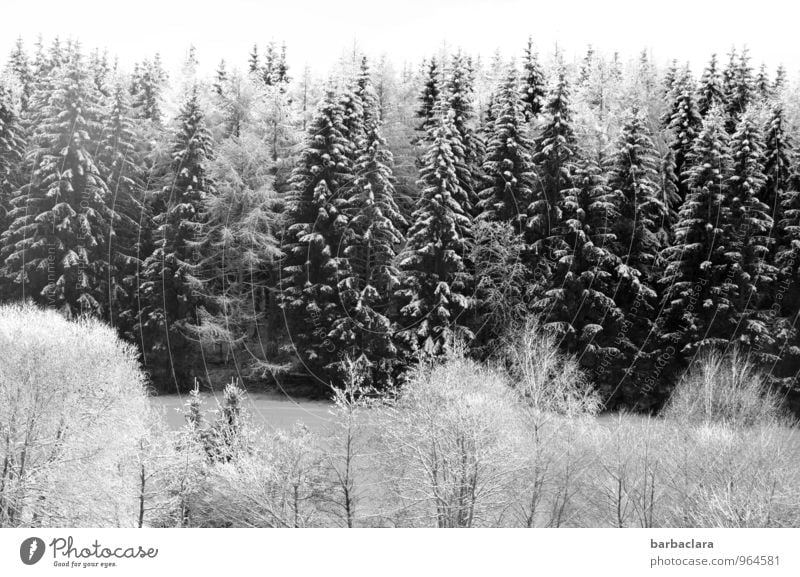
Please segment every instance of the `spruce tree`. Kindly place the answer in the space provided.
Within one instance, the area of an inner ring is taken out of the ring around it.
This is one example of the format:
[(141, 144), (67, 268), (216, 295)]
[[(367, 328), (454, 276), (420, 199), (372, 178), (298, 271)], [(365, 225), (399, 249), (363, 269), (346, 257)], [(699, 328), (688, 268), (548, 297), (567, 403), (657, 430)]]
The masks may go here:
[(755, 90), (753, 74), (748, 49), (744, 48), (733, 68), (727, 75), (728, 80), (726, 94), (726, 110), (728, 118), (726, 124), (728, 132), (732, 134), (735, 130), (741, 116), (745, 113), (755, 97)]
[(739, 315), (737, 332), (728, 336), (738, 338), (743, 345), (750, 347), (756, 345), (759, 350), (769, 346), (772, 342), (766, 314), (767, 294), (775, 279), (775, 269), (768, 261), (773, 240), (770, 235), (774, 222), (770, 214), (770, 207), (761, 200), (766, 182), (764, 171), (764, 146), (760, 128), (750, 113), (746, 113), (741, 119), (731, 140), (732, 174), (729, 180), (728, 200), (730, 204), (731, 218), (730, 228), (727, 235), (729, 248), (726, 256), (731, 262), (728, 276), (736, 284), (735, 293), (731, 297), (735, 311)]
[(523, 63), (522, 90), (522, 100), (524, 108), (524, 112), (526, 123), (536, 118), (543, 110), (546, 97), (546, 84), (544, 72), (538, 60), (538, 55), (534, 49), (532, 39), (529, 37), (525, 52)]
[[(667, 212), (658, 164), (658, 154), (648, 129), (644, 115), (634, 108), (631, 115), (624, 123), (610, 163), (609, 184), (614, 204), (613, 221), (610, 228), (613, 233), (612, 250), (620, 259), (617, 269), (618, 279), (614, 299), (624, 317), (624, 325), (617, 339), (617, 346), (622, 354), (617, 360), (621, 367), (622, 375), (617, 370), (615, 388), (619, 387), (620, 396), (628, 402), (647, 403), (637, 385), (645, 374), (652, 369), (652, 334), (658, 301), (656, 289), (656, 265), (662, 242), (662, 228)], [(615, 372), (609, 367), (609, 376)]]
[(336, 252), (342, 234), (346, 227), (346, 188), (352, 186), (351, 144), (347, 137), (341, 100), (330, 88), (321, 102), (309, 126), (304, 144), (291, 179), (291, 198), (287, 213), (288, 226), (283, 244), (285, 256), (281, 281), (282, 305), (285, 311), (287, 327), (296, 354), (312, 376), (325, 385), (329, 384), (332, 376), (325, 368), (336, 361), (336, 346), (330, 335), (335, 323), (343, 315), (337, 289), (340, 263)]
[[(347, 211), (348, 225), (337, 250), (340, 258), (338, 290), (345, 314), (335, 321), (331, 335), (339, 350), (346, 354), (340, 358), (359, 359), (366, 372), (366, 382), (378, 388), (390, 386), (398, 359), (398, 350), (395, 342), (391, 296), (400, 283), (400, 273), (395, 263), (398, 251), (405, 242), (401, 230), (407, 226), (396, 204), (392, 168), (392, 155), (379, 131), (378, 123), (370, 122), (367, 126), (366, 137), (355, 166), (354, 186), (348, 193)], [(331, 367), (340, 378), (345, 377), (345, 367), (339, 359)], [(374, 110), (376, 102), (366, 107)], [(363, 98), (368, 102), (375, 98)]]
[(179, 390), (189, 390), (193, 371), (193, 356), (192, 335), (200, 321), (197, 308), (204, 303), (201, 284), (196, 275), (201, 253), (198, 247), (201, 242), (202, 216), (207, 197), (215, 191), (207, 172), (207, 163), (213, 154), (212, 138), (206, 127), (203, 113), (200, 107), (197, 87), (191, 90), (178, 115), (171, 148), (171, 158), (165, 186), (155, 194), (152, 202), (155, 249), (141, 264), (138, 317), (135, 332), (141, 335), (144, 365), (150, 370), (156, 384), (162, 387), (174, 386)]
[[(619, 357), (620, 347), (618, 340), (624, 321), (623, 313), (613, 300), (617, 279), (618, 258), (610, 251), (613, 235), (609, 234), (608, 223), (616, 218), (610, 193), (601, 164), (603, 160), (593, 151), (587, 151), (582, 158), (574, 160), (570, 180), (574, 186), (562, 191), (562, 220), (554, 232), (564, 249), (557, 253), (551, 275), (547, 280), (541, 295), (534, 303), (532, 309), (543, 317), (546, 327), (558, 335), (562, 349), (567, 353), (576, 354), (583, 368), (598, 370), (606, 362)], [(612, 379), (603, 374), (598, 384), (605, 399), (610, 396)]]
[(14, 78), (18, 83), (21, 91), (20, 98), (20, 112), (24, 113), (27, 109), (28, 103), (34, 89), (34, 80), (28, 56), (23, 44), (21, 36), (17, 38), (14, 48), (9, 57), (8, 68)]
[(479, 192), (479, 219), (490, 221), (502, 221), (512, 223), (517, 234), (524, 230), (527, 219), (527, 209), (533, 199), (532, 181), (534, 176), (531, 151), (533, 146), (526, 133), (525, 108), (518, 90), (518, 74), (512, 66), (496, 100), (497, 117), (490, 128), (486, 157), (483, 164), (485, 188)]
[(138, 305), (136, 301), (137, 283), (136, 274), (140, 259), (147, 255), (150, 248), (144, 243), (149, 239), (147, 233), (140, 224), (147, 212), (142, 195), (142, 183), (139, 172), (141, 164), (127, 91), (121, 82), (117, 82), (111, 94), (109, 110), (103, 116), (96, 156), (98, 170), (109, 190), (109, 203), (116, 213), (113, 223), (114, 237), (111, 250), (115, 273), (110, 279), (109, 293), (108, 322), (117, 328), (122, 335), (130, 339), (136, 339), (132, 333)]
[(699, 92), (697, 100), (697, 106), (699, 114), (704, 118), (712, 108), (723, 104), (724, 100), (722, 81), (718, 65), (716, 54), (712, 54), (711, 60), (705, 69), (699, 83)]
[[(792, 186), (792, 182), (794, 162), (794, 149), (784, 112), (783, 106), (779, 101), (772, 105), (764, 132), (765, 136), (764, 151), (765, 156), (764, 171), (766, 182), (759, 199), (768, 206), (774, 223), (779, 223), (783, 218), (781, 203)], [(777, 236), (773, 232), (773, 237)]]
[(556, 72), (543, 116), (544, 122), (542, 129), (534, 144), (533, 160), (537, 176), (534, 191), (534, 199), (528, 209), (529, 217), (527, 225), (528, 241), (532, 247), (536, 263), (530, 263), (546, 276), (549, 262), (556, 262), (564, 249), (563, 241), (555, 234), (562, 225), (563, 219), (562, 209), (563, 191), (573, 188), (572, 177), (573, 163), (576, 157), (577, 142), (572, 123), (572, 113), (570, 99), (570, 90), (566, 69), (561, 64)]
[(415, 113), (419, 123), (415, 129), (423, 134), (422, 138), (429, 133), (430, 128), (435, 122), (435, 117), (434, 113), (436, 105), (440, 98), (441, 90), (440, 86), (441, 80), (441, 75), (438, 62), (436, 58), (432, 57), (426, 68), (424, 82), (422, 90), (419, 96), (419, 107)]
[(408, 234), (406, 247), (400, 256), (400, 268), (402, 272), (402, 285), (397, 294), (402, 305), (400, 325), (404, 329), (401, 334), (410, 350), (418, 350), (429, 355), (441, 355), (455, 338), (468, 337), (472, 334), (466, 326), (466, 313), (470, 308), (470, 281), (464, 260), (468, 250), (471, 221), (462, 201), (466, 194), (458, 175), (465, 167), (457, 165), (465, 155), (461, 138), (455, 123), (456, 112), (446, 106), (439, 107), (439, 123), (431, 128), (430, 144), (425, 156), (419, 183), (421, 192)]
[(477, 201), (477, 190), (482, 179), (481, 166), (484, 155), (484, 144), (481, 140), (475, 128), (475, 113), (473, 101), (474, 91), (473, 81), (470, 66), (470, 59), (460, 52), (453, 56), (445, 84), (444, 97), (449, 108), (454, 111), (453, 120), (454, 126), (462, 142), (462, 146), (453, 150), (454, 154), (458, 150), (464, 156), (455, 163), (458, 178), (465, 195), (464, 210), (469, 215), (473, 215)]
[(701, 130), (703, 120), (696, 105), (694, 83), (688, 70), (684, 70), (680, 80), (676, 82), (674, 93), (675, 97), (673, 108), (667, 127), (669, 131), (670, 147), (674, 152), (674, 171), (678, 178), (678, 194), (677, 203), (670, 208), (677, 211), (688, 192), (684, 173), (688, 167), (687, 159), (693, 149), (693, 145)]
[(97, 134), (100, 113), (95, 86), (77, 49), (72, 49), (68, 55), (59, 54), (65, 61), (58, 69), (31, 140), (32, 178), (14, 196), (11, 202), (10, 227), (3, 235), (0, 257), (3, 261), (2, 274), (21, 287), (20, 296), (33, 298), (38, 303), (60, 309), (69, 317), (84, 315), (102, 315), (107, 303), (107, 282), (112, 266), (108, 261), (108, 250), (114, 214), (107, 204), (108, 191), (95, 164), (90, 134)]
[(261, 74), (261, 67), (257, 44), (254, 44), (251, 52), (249, 56), (248, 67), (249, 65), (249, 73), (252, 75)]
[(735, 331), (738, 320), (733, 302), (739, 297), (733, 278), (728, 277), (732, 264), (728, 242), (732, 217), (727, 195), (732, 171), (732, 161), (729, 148), (729, 138), (724, 126), (725, 120), (721, 109), (713, 109), (704, 120), (702, 130), (695, 142), (688, 158), (687, 183), (689, 191), (680, 209), (678, 221), (675, 226), (675, 242), (662, 252), (666, 267), (662, 278), (664, 314), (659, 319), (663, 350), (674, 351), (673, 360), (680, 361), (686, 359), (699, 348), (724, 346)]

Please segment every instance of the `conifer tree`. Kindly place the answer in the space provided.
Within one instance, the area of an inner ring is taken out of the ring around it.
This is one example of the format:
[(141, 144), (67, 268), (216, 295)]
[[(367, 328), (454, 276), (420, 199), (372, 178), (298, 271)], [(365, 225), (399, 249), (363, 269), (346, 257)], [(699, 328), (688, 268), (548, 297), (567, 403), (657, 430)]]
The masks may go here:
[(748, 49), (744, 48), (732, 71), (728, 71), (728, 80), (726, 96), (726, 110), (728, 117), (726, 124), (728, 132), (732, 134), (737, 127), (739, 118), (745, 113), (755, 96), (755, 90), (753, 74)]
[(482, 179), (481, 166), (484, 155), (484, 144), (481, 140), (474, 126), (475, 112), (473, 102), (474, 87), (472, 81), (472, 75), (468, 58), (463, 54), (459, 52), (453, 56), (448, 76), (446, 78), (444, 94), (448, 107), (454, 111), (453, 120), (454, 126), (462, 142), (462, 146), (458, 149), (464, 155), (455, 164), (461, 187), (465, 193), (465, 212), (469, 215), (473, 214), (477, 200), (477, 190)]
[(766, 182), (761, 193), (760, 200), (768, 206), (773, 222), (777, 225), (783, 218), (781, 203), (792, 186), (794, 159), (794, 152), (793, 143), (787, 127), (783, 106), (779, 101), (772, 105), (764, 132), (765, 136), (764, 151), (765, 156), (764, 165), (764, 171)]
[[(331, 337), (345, 355), (341, 358), (359, 359), (366, 372), (366, 382), (378, 388), (389, 386), (399, 358), (392, 321), (391, 296), (400, 283), (400, 273), (395, 263), (398, 251), (405, 241), (401, 230), (407, 226), (396, 204), (392, 170), (392, 155), (379, 131), (378, 122), (368, 122), (364, 144), (356, 162), (354, 183), (346, 207), (348, 226), (342, 237), (338, 252), (343, 261), (339, 268), (338, 290), (345, 314), (335, 321)], [(374, 91), (370, 85), (364, 87), (362, 96), (370, 117), (377, 113)], [(340, 359), (331, 367), (339, 377), (344, 377), (344, 366)]]
[(754, 81), (754, 90), (757, 97), (765, 101), (770, 99), (774, 96), (772, 83), (771, 82), (767, 70), (766, 65), (762, 63)]
[[(564, 249), (557, 252), (551, 276), (547, 280), (541, 295), (533, 304), (533, 310), (544, 318), (546, 327), (557, 334), (563, 351), (578, 355), (582, 366), (588, 369), (597, 369), (604, 360), (619, 356), (620, 343), (616, 342), (624, 321), (624, 315), (613, 299), (617, 282), (616, 275), (618, 259), (610, 250), (613, 235), (609, 234), (608, 223), (616, 217), (613, 204), (601, 165), (602, 161), (595, 153), (589, 152), (574, 161), (570, 181), (574, 186), (562, 191), (562, 221), (554, 231)], [(612, 392), (602, 384), (613, 382), (605, 374), (604, 383), (599, 383), (605, 398)]]
[(615, 291), (614, 299), (624, 318), (624, 326), (616, 341), (622, 355), (617, 360), (624, 372), (620, 375), (609, 368), (609, 376), (615, 376), (615, 387), (627, 402), (642, 403), (641, 392), (636, 388), (641, 376), (651, 369), (652, 335), (657, 306), (656, 277), (656, 265), (662, 242), (662, 224), (668, 214), (658, 168), (658, 154), (649, 132), (644, 116), (635, 107), (623, 126), (610, 164), (609, 183), (614, 204), (614, 217), (610, 228), (613, 233), (612, 250), (620, 259), (617, 269), (618, 281)]
[(100, 175), (90, 152), (93, 148), (90, 135), (98, 132), (99, 120), (98, 95), (80, 53), (74, 47), (68, 56), (59, 54), (66, 62), (59, 67), (32, 138), (32, 177), (11, 200), (10, 227), (2, 236), (2, 273), (22, 289), (20, 295), (62, 310), (69, 318), (84, 315), (102, 316), (106, 303), (106, 281), (111, 271), (107, 253), (114, 213), (107, 204), (108, 190)]
[(684, 70), (681, 80), (676, 82), (674, 93), (675, 97), (672, 113), (667, 127), (670, 135), (670, 147), (674, 152), (674, 171), (678, 179), (678, 196), (677, 203), (670, 208), (677, 211), (688, 192), (684, 173), (688, 167), (687, 159), (691, 152), (695, 141), (700, 132), (703, 120), (696, 105), (694, 83), (688, 70)]
[(697, 100), (697, 106), (699, 114), (704, 118), (712, 108), (723, 104), (724, 100), (723, 87), (716, 54), (712, 54), (711, 60), (705, 69), (699, 83), (699, 92)]
[(675, 349), (675, 360), (682, 360), (699, 348), (725, 345), (735, 331), (738, 320), (733, 302), (739, 297), (734, 279), (728, 277), (732, 263), (728, 254), (731, 219), (731, 207), (727, 199), (732, 167), (728, 136), (724, 126), (725, 120), (721, 109), (713, 109), (704, 120), (702, 131), (695, 141), (688, 159), (687, 182), (689, 192), (681, 206), (678, 221), (675, 226), (675, 242), (662, 252), (666, 265), (662, 280), (664, 314), (660, 319), (660, 333), (666, 350)]
[(19, 84), (21, 92), (20, 97), (20, 112), (23, 113), (27, 110), (28, 102), (34, 89), (34, 80), (28, 56), (23, 44), (22, 38), (18, 36), (14, 48), (9, 56), (8, 69)]
[(142, 184), (139, 173), (141, 160), (138, 151), (131, 110), (126, 89), (121, 82), (117, 82), (110, 97), (110, 107), (103, 116), (96, 156), (97, 169), (109, 189), (109, 203), (115, 214), (113, 224), (114, 236), (111, 251), (114, 267), (114, 275), (109, 279), (108, 296), (108, 322), (117, 328), (122, 335), (130, 339), (136, 338), (132, 334), (137, 308), (136, 293), (138, 289), (136, 275), (140, 259), (148, 254), (151, 247), (145, 243), (149, 238), (149, 230), (144, 230), (140, 223), (147, 213), (142, 194)]
[(532, 144), (526, 134), (525, 108), (518, 90), (518, 76), (516, 70), (511, 67), (496, 102), (497, 117), (490, 127), (487, 151), (483, 166), (485, 188), (479, 192), (479, 216), (482, 220), (511, 222), (518, 234), (524, 230), (527, 219), (527, 209), (533, 199), (532, 181), (533, 177)]
[(287, 216), (288, 222), (284, 243), (285, 256), (281, 281), (282, 305), (285, 311), (287, 326), (295, 351), (303, 364), (316, 379), (327, 385), (332, 377), (325, 368), (336, 360), (334, 353), (336, 347), (330, 335), (335, 323), (343, 315), (337, 289), (340, 263), (336, 252), (342, 234), (346, 227), (346, 202), (345, 189), (352, 185), (351, 143), (347, 138), (341, 99), (330, 88), (320, 104), (308, 129), (306, 138), (291, 180), (291, 198)]
[(435, 120), (434, 112), (436, 105), (440, 98), (441, 90), (440, 86), (441, 80), (441, 75), (438, 62), (436, 58), (432, 57), (426, 68), (426, 73), (422, 90), (419, 97), (419, 107), (415, 113), (419, 123), (416, 128), (423, 136), (428, 134), (430, 127), (434, 124)]
[(252, 50), (250, 54), (248, 63), (249, 67), (249, 72), (251, 75), (260, 74), (261, 70), (260, 59), (259, 57), (257, 44), (254, 44)]
[(400, 268), (402, 272), (402, 286), (397, 293), (402, 306), (400, 323), (406, 345), (412, 350), (419, 350), (428, 355), (441, 355), (455, 338), (472, 335), (466, 325), (465, 313), (470, 309), (470, 282), (464, 261), (468, 248), (467, 240), (470, 234), (471, 221), (462, 201), (466, 194), (458, 175), (465, 167), (456, 166), (464, 156), (462, 140), (455, 124), (456, 112), (444, 105), (438, 108), (439, 122), (431, 130), (429, 147), (425, 156), (419, 184), (421, 192), (408, 234), (406, 247), (400, 256)]
[(139, 66), (138, 72), (132, 80), (131, 92), (132, 96), (132, 105), (137, 117), (148, 120), (156, 124), (160, 124), (162, 120), (162, 98), (167, 76), (161, 65), (160, 58), (157, 53), (153, 60), (146, 59)]
[(180, 390), (188, 390), (191, 386), (193, 363), (192, 335), (199, 322), (198, 307), (204, 303), (200, 282), (196, 275), (201, 253), (200, 249), (202, 224), (201, 218), (207, 197), (215, 192), (207, 171), (207, 162), (213, 155), (213, 144), (200, 107), (197, 87), (189, 92), (178, 116), (171, 149), (171, 160), (165, 186), (155, 194), (152, 202), (155, 250), (141, 264), (138, 319), (135, 331), (142, 336), (143, 360), (157, 384), (163, 387), (173, 386)]
[[(544, 125), (534, 144), (533, 160), (537, 176), (533, 202), (528, 209), (529, 217), (527, 226), (529, 243), (538, 259), (545, 258), (554, 263), (560, 258), (559, 254), (564, 250), (564, 245), (555, 233), (562, 225), (563, 190), (573, 189), (572, 176), (572, 165), (576, 156), (577, 144), (572, 122), (572, 113), (570, 99), (570, 90), (566, 69), (561, 64), (556, 72), (543, 116)], [(546, 267), (542, 271), (546, 274)]]
[(729, 182), (728, 200), (730, 204), (731, 218), (730, 228), (727, 234), (729, 247), (726, 256), (730, 261), (728, 277), (736, 284), (735, 292), (731, 297), (735, 311), (739, 315), (737, 332), (728, 336), (736, 336), (746, 346), (758, 345), (759, 350), (772, 342), (765, 312), (766, 297), (769, 288), (775, 280), (775, 268), (767, 261), (773, 241), (770, 235), (774, 222), (770, 214), (770, 207), (761, 200), (766, 182), (764, 171), (764, 146), (761, 131), (750, 113), (746, 113), (741, 119), (731, 140), (732, 172)]
[(546, 97), (546, 84), (544, 72), (538, 60), (538, 56), (533, 46), (532, 39), (529, 37), (525, 52), (523, 63), (522, 92), (522, 99), (524, 107), (524, 112), (526, 123), (537, 117), (543, 109)]

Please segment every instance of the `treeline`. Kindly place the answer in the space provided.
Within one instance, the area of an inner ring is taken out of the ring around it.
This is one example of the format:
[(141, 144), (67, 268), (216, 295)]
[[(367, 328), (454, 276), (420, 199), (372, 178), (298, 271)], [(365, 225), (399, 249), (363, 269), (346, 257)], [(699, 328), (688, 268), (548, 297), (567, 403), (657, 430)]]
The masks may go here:
[[(10, 57), (0, 98), (0, 175), (2, 179), (1, 289), (6, 300), (29, 298), (73, 316), (92, 315), (105, 319), (141, 349), (143, 363), (159, 387), (188, 389), (212, 346), (223, 345), (238, 369), (263, 375), (287, 359), (322, 385), (340, 383), (348, 360), (357, 359), (368, 383), (378, 389), (398, 380), (421, 355), (442, 355), (455, 340), (466, 340), (474, 357), (493, 358), (506, 331), (537, 315), (558, 336), (563, 351), (576, 355), (609, 406), (656, 407), (694, 356), (703, 349), (737, 347), (762, 364), (786, 391), (795, 389), (799, 350), (796, 252), (800, 238), (800, 191), (785, 72), (753, 69), (747, 50), (732, 51), (725, 66), (714, 55), (697, 82), (687, 65), (660, 69), (647, 53), (627, 62), (589, 50), (579, 63), (568, 63), (560, 53), (542, 59), (529, 41), (520, 63), (496, 57), (488, 64), (463, 52), (435, 55), (416, 70), (353, 54), (323, 83), (307, 71), (293, 79), (286, 63), (286, 49), (253, 50), (244, 73), (221, 63), (212, 79), (199, 79), (192, 50), (178, 78), (170, 82), (157, 55), (140, 63), (127, 75), (97, 50), (85, 58), (77, 44), (55, 42), (29, 56), (20, 41)], [(171, 100), (179, 105), (173, 119), (165, 118)]]

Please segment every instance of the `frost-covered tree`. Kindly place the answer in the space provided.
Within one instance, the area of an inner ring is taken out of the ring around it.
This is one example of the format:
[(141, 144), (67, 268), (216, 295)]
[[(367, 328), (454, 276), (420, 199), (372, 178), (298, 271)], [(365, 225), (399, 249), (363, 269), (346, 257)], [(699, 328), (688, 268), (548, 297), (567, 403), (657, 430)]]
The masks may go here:
[(754, 100), (756, 95), (753, 70), (750, 64), (750, 56), (747, 48), (745, 47), (734, 65), (726, 70), (726, 77), (727, 81), (724, 85), (726, 105), (726, 110), (728, 117), (726, 124), (729, 133), (733, 133), (738, 125), (739, 118), (743, 115)]
[(16, 82), (18, 83), (20, 94), (20, 112), (23, 113), (27, 110), (29, 99), (31, 98), (34, 88), (34, 79), (30, 61), (21, 37), (18, 37), (12, 50), (9, 56), (7, 68)]
[(529, 37), (527, 45), (525, 50), (523, 62), (522, 91), (522, 100), (524, 108), (524, 113), (526, 121), (530, 121), (536, 118), (540, 114), (544, 107), (546, 96), (546, 81), (544, 71), (539, 61), (537, 53), (533, 45), (532, 39)]
[(441, 73), (438, 61), (434, 56), (424, 68), (424, 81), (423, 86), (418, 98), (419, 106), (415, 112), (418, 122), (416, 129), (422, 133), (423, 137), (428, 134), (430, 128), (435, 122), (435, 107), (440, 98), (441, 90)]
[[(556, 233), (562, 225), (563, 219), (562, 211), (563, 191), (572, 188), (572, 164), (576, 157), (577, 141), (573, 126), (569, 84), (565, 67), (561, 64), (556, 71), (543, 115), (543, 126), (534, 144), (534, 164), (537, 175), (533, 201), (528, 208), (528, 240), (537, 256), (556, 261), (558, 258), (554, 251), (562, 251), (563, 247)], [(537, 266), (543, 262), (538, 258)]]
[(135, 331), (141, 335), (144, 365), (152, 371), (155, 382), (161, 386), (186, 390), (190, 389), (193, 370), (193, 350), (191, 338), (195, 326), (200, 323), (198, 307), (204, 303), (200, 281), (196, 275), (201, 255), (200, 251), (202, 224), (201, 219), (208, 196), (214, 193), (214, 185), (209, 177), (207, 163), (213, 156), (213, 142), (200, 107), (198, 90), (194, 87), (183, 104), (177, 118), (166, 182), (162, 189), (156, 192), (152, 201), (155, 250), (142, 262), (139, 289), (139, 306)]
[(22, 296), (62, 310), (67, 316), (74, 317), (84, 314), (102, 315), (106, 305), (107, 283), (111, 265), (108, 261), (108, 245), (113, 231), (111, 224), (115, 216), (108, 204), (108, 190), (97, 169), (92, 152), (94, 148), (90, 135), (97, 134), (100, 120), (97, 92), (80, 53), (73, 48), (68, 55), (69, 60), (59, 67), (32, 136), (30, 158), (32, 177), (13, 197), (9, 214), (10, 228), (2, 236), (2, 273), (20, 287)]
[(136, 273), (140, 259), (144, 257), (149, 247), (145, 246), (149, 231), (143, 231), (142, 222), (149, 214), (143, 201), (141, 173), (141, 159), (127, 92), (123, 84), (119, 81), (112, 90), (108, 109), (103, 117), (96, 157), (97, 167), (109, 190), (109, 203), (116, 215), (113, 223), (114, 237), (110, 250), (115, 267), (115, 274), (109, 278), (108, 296), (109, 302), (108, 321), (124, 335), (130, 337), (135, 320), (137, 284)]
[(340, 264), (337, 253), (340, 238), (346, 227), (346, 188), (352, 185), (351, 143), (348, 139), (341, 99), (332, 89), (328, 89), (311, 122), (291, 179), (291, 194), (287, 215), (287, 227), (283, 241), (285, 255), (281, 280), (282, 304), (285, 312), (288, 331), (295, 351), (300, 360), (316, 379), (325, 384), (330, 383), (330, 376), (324, 368), (336, 360), (336, 346), (329, 335), (335, 323), (343, 315), (337, 289)]
[[(760, 200), (769, 207), (771, 216), (776, 226), (783, 218), (782, 202), (792, 186), (794, 160), (794, 148), (784, 111), (783, 105), (779, 102), (775, 102), (771, 108), (764, 132), (765, 136), (764, 149), (764, 171), (766, 182), (761, 192)], [(776, 235), (774, 230), (773, 237), (778, 236)]]
[[(392, 169), (392, 155), (379, 131), (377, 123), (369, 122), (364, 145), (356, 161), (353, 188), (349, 190), (346, 208), (348, 224), (336, 253), (342, 260), (339, 273), (338, 292), (345, 313), (334, 324), (330, 337), (345, 354), (331, 367), (340, 380), (346, 377), (347, 359), (357, 359), (365, 373), (363, 377), (366, 384), (381, 388), (391, 385), (398, 360), (398, 354), (392, 321), (392, 295), (400, 284), (400, 272), (397, 266), (397, 254), (404, 242), (402, 231), (406, 224), (396, 204)], [(375, 92), (367, 85), (362, 98), (368, 103), (372, 100), (367, 94)], [(367, 108), (374, 108), (374, 104), (368, 104)]]
[(22, 159), (25, 144), (23, 136), (23, 130), (18, 116), (14, 110), (10, 91), (0, 84), (0, 232), (5, 231), (5, 212), (8, 207), (7, 202), (13, 189), (20, 184), (16, 181), (15, 174)]
[(470, 282), (464, 260), (468, 250), (471, 222), (463, 203), (466, 193), (458, 176), (466, 168), (457, 165), (464, 156), (462, 140), (455, 125), (456, 112), (442, 105), (438, 111), (440, 115), (438, 125), (431, 128), (430, 144), (425, 156), (419, 184), (421, 192), (407, 237), (407, 243), (399, 259), (402, 276), (402, 286), (397, 293), (402, 305), (400, 323), (408, 348), (432, 355), (442, 355), (453, 339), (471, 334), (466, 325), (465, 313), (470, 307)]
[(142, 118), (158, 124), (164, 119), (162, 110), (163, 102), (163, 94), (167, 78), (167, 74), (162, 67), (160, 55), (156, 54), (152, 60), (147, 59), (138, 65), (132, 78), (130, 91), (132, 96), (132, 105), (138, 118)]
[(611, 160), (608, 185), (613, 192), (617, 217), (611, 225), (615, 239), (614, 251), (626, 265), (636, 270), (644, 283), (649, 278), (660, 249), (661, 240), (659, 235), (662, 218), (666, 213), (658, 169), (658, 155), (644, 115), (635, 107), (630, 116), (623, 125)]
[(465, 193), (466, 203), (464, 207), (465, 213), (472, 216), (477, 202), (477, 191), (482, 180), (481, 165), (484, 155), (484, 144), (475, 128), (474, 87), (470, 59), (459, 51), (452, 57), (444, 87), (443, 95), (448, 107), (454, 112), (453, 124), (461, 140), (461, 147), (452, 151), (464, 155), (455, 164), (459, 181)]
[(541, 295), (533, 304), (533, 310), (544, 318), (546, 328), (556, 334), (565, 352), (578, 355), (582, 365), (588, 368), (596, 368), (607, 358), (617, 357), (620, 344), (616, 342), (624, 320), (623, 314), (613, 299), (615, 290), (618, 258), (610, 250), (613, 237), (608, 234), (608, 222), (615, 217), (612, 200), (601, 165), (601, 159), (588, 150), (583, 158), (575, 161), (570, 180), (573, 186), (562, 191), (562, 222), (553, 232), (558, 236), (564, 249), (557, 252), (551, 275), (547, 280)]
[(699, 83), (697, 103), (698, 112), (701, 116), (705, 117), (711, 109), (724, 103), (724, 96), (721, 76), (716, 54), (712, 54), (711, 58), (707, 66), (704, 70)]
[(524, 111), (525, 107), (518, 91), (518, 75), (515, 69), (511, 68), (506, 79), (501, 88), (495, 103), (497, 117), (489, 129), (487, 150), (483, 166), (485, 187), (479, 192), (478, 210), (480, 219), (491, 221), (503, 221), (512, 223), (517, 233), (523, 232), (527, 219), (527, 209), (533, 199), (532, 183), (533, 179), (532, 142), (528, 137)]
[(670, 208), (677, 211), (689, 191), (685, 180), (685, 172), (688, 168), (687, 159), (691, 153), (695, 141), (701, 130), (703, 119), (700, 114), (696, 103), (694, 83), (688, 70), (684, 70), (680, 79), (676, 81), (673, 91), (674, 97), (671, 114), (667, 126), (669, 133), (669, 146), (674, 152), (674, 172), (678, 179), (678, 194), (677, 203)]
[(730, 205), (730, 228), (727, 232), (729, 247), (726, 256), (731, 262), (729, 275), (737, 286), (731, 300), (739, 317), (736, 335), (743, 344), (750, 346), (758, 344), (760, 348), (773, 342), (764, 312), (766, 302), (767, 290), (775, 280), (775, 269), (768, 261), (770, 250), (773, 243), (770, 235), (773, 225), (769, 206), (761, 200), (766, 182), (764, 171), (764, 146), (761, 130), (750, 113), (742, 117), (731, 140), (732, 170), (728, 186), (728, 201)]
[[(277, 267), (282, 255), (279, 244), (280, 229), (278, 196), (273, 187), (272, 162), (269, 144), (254, 131), (249, 130), (239, 137), (226, 139), (219, 144), (208, 169), (215, 184), (215, 191), (205, 200), (201, 235), (204, 239), (198, 275), (203, 282), (202, 291), (210, 305), (203, 308), (198, 334), (202, 344), (224, 344), (233, 352), (243, 349), (248, 338), (267, 339), (266, 333), (278, 323), (274, 294), (278, 274)], [(256, 347), (245, 358), (243, 369), (263, 370), (268, 368), (269, 359), (265, 358), (262, 350)]]

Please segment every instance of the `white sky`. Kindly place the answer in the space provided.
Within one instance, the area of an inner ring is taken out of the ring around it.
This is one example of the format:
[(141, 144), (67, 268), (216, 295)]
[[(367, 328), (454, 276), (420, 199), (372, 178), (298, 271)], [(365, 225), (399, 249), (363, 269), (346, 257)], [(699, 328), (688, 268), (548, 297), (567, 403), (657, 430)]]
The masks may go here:
[(498, 48), (505, 57), (519, 57), (530, 33), (541, 53), (550, 53), (557, 42), (569, 56), (582, 55), (588, 43), (606, 54), (618, 50), (625, 60), (647, 47), (660, 64), (673, 58), (690, 62), (697, 73), (713, 51), (725, 55), (733, 44), (748, 44), (755, 67), (764, 61), (772, 68), (783, 62), (793, 75), (800, 67), (800, 51), (796, 47), (798, 12), (796, 2), (771, 0), (715, 2), (696, 0), (663, 0), (659, 1), (611, 0), (582, 1), (570, 0), (396, 0), (389, 2), (358, 0), (286, 0), (276, 1), (238, 0), (199, 1), (175, 0), (131, 0), (115, 3), (110, 0), (1, 0), (0, 58), (2, 62), (19, 34), (30, 48), (40, 32), (48, 43), (54, 36), (79, 38), (85, 47), (107, 47), (127, 69), (135, 61), (159, 51), (170, 69), (180, 64), (190, 44), (195, 44), (202, 71), (211, 71), (221, 58), (243, 69), (254, 41), (262, 48), (270, 39), (287, 42), (292, 73), (296, 77), (307, 61), (315, 71), (324, 72), (346, 50), (352, 50), (354, 42), (369, 55), (378, 56), (385, 52), (393, 62), (416, 61), (440, 48), (443, 43), (489, 57)]

